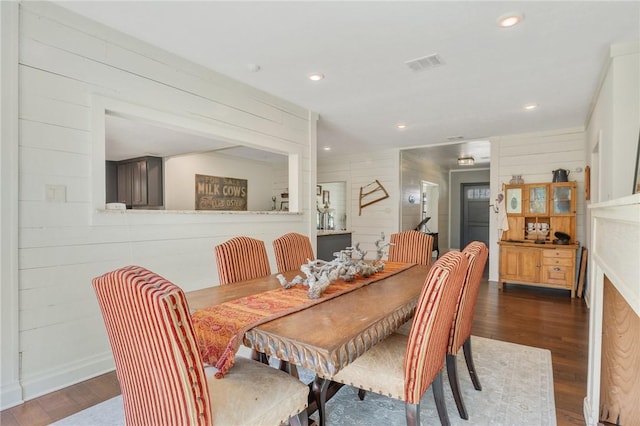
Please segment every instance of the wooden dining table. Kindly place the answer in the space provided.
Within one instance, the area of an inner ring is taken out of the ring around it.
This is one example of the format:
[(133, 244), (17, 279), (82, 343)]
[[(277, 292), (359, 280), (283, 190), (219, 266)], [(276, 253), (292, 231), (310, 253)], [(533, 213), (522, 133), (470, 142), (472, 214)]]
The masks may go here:
[[(320, 426), (324, 426), (325, 418), (324, 410), (326, 401), (339, 388), (336, 384), (333, 390), (329, 389), (332, 382), (319, 376), (332, 376), (394, 331), (413, 316), (429, 267), (424, 265), (415, 265), (367, 285), (296, 312), (269, 321), (249, 329), (244, 335), (243, 344), (250, 348), (293, 365), (302, 367), (318, 373), (311, 387), (308, 413), (318, 410)], [(210, 287), (186, 293), (189, 308), (193, 311), (252, 295), (279, 288), (281, 284), (275, 274), (268, 276), (221, 286)], [(289, 280), (298, 275), (302, 275), (300, 271), (290, 271), (282, 274)]]

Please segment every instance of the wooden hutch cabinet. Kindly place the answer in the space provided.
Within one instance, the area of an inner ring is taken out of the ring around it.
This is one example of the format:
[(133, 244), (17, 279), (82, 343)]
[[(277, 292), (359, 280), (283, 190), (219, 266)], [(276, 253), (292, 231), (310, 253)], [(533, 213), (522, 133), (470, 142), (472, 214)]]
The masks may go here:
[[(561, 182), (557, 183), (541, 183), (510, 185), (505, 186), (505, 201), (509, 230), (504, 231), (500, 242), (499, 275), (499, 283), (501, 288), (507, 283), (523, 284), (564, 289), (571, 291), (571, 297), (575, 297), (575, 285), (576, 255), (579, 244), (576, 240), (576, 182)], [(567, 238), (559, 238), (556, 233), (566, 234)]]

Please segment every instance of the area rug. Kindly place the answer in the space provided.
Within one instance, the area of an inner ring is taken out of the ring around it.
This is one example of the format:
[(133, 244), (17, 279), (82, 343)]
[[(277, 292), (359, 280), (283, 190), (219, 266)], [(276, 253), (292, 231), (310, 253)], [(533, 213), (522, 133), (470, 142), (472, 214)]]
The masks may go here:
[[(452, 425), (556, 425), (551, 354), (549, 350), (520, 345), (473, 336), (472, 343), (475, 364), (482, 386), (482, 391), (475, 391), (468, 374), (462, 351), (457, 358), (461, 389), (469, 416), (469, 421), (462, 420), (458, 414), (445, 372), (443, 377), (447, 409)], [(345, 385), (327, 404), (327, 425), (351, 426), (355, 425), (378, 426), (405, 425), (404, 403), (368, 392), (363, 402), (357, 398), (357, 389)], [(122, 398), (118, 396), (54, 423), (57, 426), (119, 426), (125, 424), (122, 408)], [(420, 413), (422, 425), (439, 424), (432, 393), (429, 388), (422, 399)], [(300, 379), (307, 383), (313, 379), (313, 373), (301, 368)], [(310, 418), (317, 421), (317, 413)], [(247, 351), (237, 354), (242, 357)]]

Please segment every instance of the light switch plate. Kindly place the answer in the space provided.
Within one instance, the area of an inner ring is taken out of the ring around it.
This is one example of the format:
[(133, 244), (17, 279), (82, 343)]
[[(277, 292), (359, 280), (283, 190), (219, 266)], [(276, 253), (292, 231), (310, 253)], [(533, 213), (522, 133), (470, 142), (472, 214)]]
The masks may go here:
[(47, 184), (45, 187), (45, 198), (47, 202), (57, 202), (62, 203), (66, 202), (66, 185), (51, 185)]

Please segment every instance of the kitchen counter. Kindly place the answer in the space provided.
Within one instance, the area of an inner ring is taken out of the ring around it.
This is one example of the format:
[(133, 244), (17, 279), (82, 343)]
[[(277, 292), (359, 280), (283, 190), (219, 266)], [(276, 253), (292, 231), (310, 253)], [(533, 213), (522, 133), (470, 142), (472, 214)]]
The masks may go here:
[(343, 230), (318, 230), (317, 232), (317, 236), (335, 235), (346, 234), (351, 234), (352, 232), (353, 231)]

